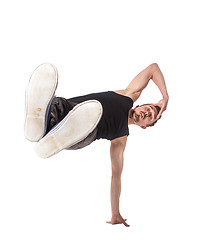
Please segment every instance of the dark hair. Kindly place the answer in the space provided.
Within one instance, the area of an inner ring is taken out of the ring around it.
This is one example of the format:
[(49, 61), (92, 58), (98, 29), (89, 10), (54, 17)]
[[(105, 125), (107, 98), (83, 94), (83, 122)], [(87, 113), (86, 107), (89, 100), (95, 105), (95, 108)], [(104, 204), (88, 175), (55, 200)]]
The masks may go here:
[[(149, 125), (146, 126), (149, 127), (150, 127), (154, 126), (161, 117), (160, 118), (151, 124)], [(157, 109), (158, 115), (161, 109), (159, 106), (155, 106), (155, 108)]]

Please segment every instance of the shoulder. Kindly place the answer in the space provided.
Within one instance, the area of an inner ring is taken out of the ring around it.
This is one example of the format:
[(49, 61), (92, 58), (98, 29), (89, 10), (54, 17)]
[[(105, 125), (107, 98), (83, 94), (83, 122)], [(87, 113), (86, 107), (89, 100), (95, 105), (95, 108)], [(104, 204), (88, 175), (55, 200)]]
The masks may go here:
[(113, 91), (116, 93), (121, 95), (126, 96), (132, 99), (134, 103), (138, 97), (138, 93), (131, 91), (131, 89), (126, 88), (128, 89)]
[(124, 137), (120, 137), (113, 140), (111, 140), (111, 149), (112, 147), (115, 148), (120, 149), (124, 151), (124, 150), (126, 146), (127, 138), (127, 136), (122, 136)]

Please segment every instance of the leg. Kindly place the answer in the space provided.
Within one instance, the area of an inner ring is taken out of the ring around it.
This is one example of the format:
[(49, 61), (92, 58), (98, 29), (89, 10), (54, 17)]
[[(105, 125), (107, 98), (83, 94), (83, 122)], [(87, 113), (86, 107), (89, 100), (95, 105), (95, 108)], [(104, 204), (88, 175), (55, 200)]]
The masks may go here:
[(98, 129), (96, 127), (85, 139), (81, 141), (76, 144), (71, 146), (68, 148), (66, 149), (69, 150), (76, 150), (81, 149), (91, 144), (96, 138)]
[[(77, 105), (77, 103), (69, 101), (67, 101), (67, 99), (60, 97), (55, 97), (52, 102), (49, 116), (50, 115), (48, 123), (47, 130), (45, 135), (53, 128), (64, 119), (69, 112)], [(83, 148), (89, 145), (96, 139), (97, 131), (98, 131), (96, 127), (87, 137), (80, 142), (76, 143), (76, 144), (69, 147), (68, 150), (75, 150)]]
[(24, 130), (26, 138), (31, 141), (37, 141), (41, 139), (44, 135), (46, 131), (47, 125), (47, 120), (50, 107), (57, 85), (57, 69), (51, 64), (46, 63), (41, 65), (35, 70), (31, 76), (28, 86), (26, 90), (26, 114)]
[(102, 116), (102, 111), (103, 111), (101, 103), (95, 100), (90, 100), (81, 103), (77, 105), (64, 117), (62, 121), (58, 123), (55, 127), (48, 132), (46, 136), (39, 141), (36, 145), (35, 150), (38, 155), (43, 158), (49, 157), (61, 151), (61, 150), (69, 148), (82, 141), (91, 133), (92, 133), (97, 126)]
[(60, 97), (55, 97), (52, 102), (49, 114), (48, 122), (47, 127), (46, 133), (45, 135), (55, 126), (61, 121), (62, 121), (65, 116), (78, 104), (73, 102), (68, 102), (67, 99)]

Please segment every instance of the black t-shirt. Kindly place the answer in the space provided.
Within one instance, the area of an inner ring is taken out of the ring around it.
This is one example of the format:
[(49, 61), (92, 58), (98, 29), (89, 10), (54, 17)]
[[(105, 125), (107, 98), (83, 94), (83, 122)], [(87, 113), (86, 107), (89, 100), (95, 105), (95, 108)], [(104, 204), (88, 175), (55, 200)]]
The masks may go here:
[(116, 138), (129, 135), (128, 120), (128, 114), (133, 105), (133, 100), (129, 97), (118, 94), (112, 91), (107, 91), (109, 92), (94, 93), (82, 96), (71, 98), (67, 100), (70, 102), (81, 103), (81, 102), (94, 99), (98, 101), (102, 104), (103, 110), (103, 114), (100, 121), (98, 125), (98, 130), (96, 139), (104, 138), (105, 139), (112, 140)]

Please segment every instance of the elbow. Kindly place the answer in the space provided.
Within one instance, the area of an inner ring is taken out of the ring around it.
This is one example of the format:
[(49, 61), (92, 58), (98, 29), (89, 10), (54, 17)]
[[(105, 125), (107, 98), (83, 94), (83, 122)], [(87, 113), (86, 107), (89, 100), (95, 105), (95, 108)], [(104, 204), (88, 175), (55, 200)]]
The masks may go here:
[(112, 181), (117, 182), (121, 180), (121, 174), (119, 175), (120, 174), (117, 175), (113, 175), (112, 173), (111, 179)]
[(151, 79), (153, 79), (153, 76), (156, 71), (160, 71), (159, 67), (157, 63), (153, 63), (150, 65), (151, 71)]
[(151, 67), (154, 71), (158, 69), (159, 67), (157, 63), (153, 63), (150, 65)]
[(117, 169), (119, 170), (113, 170), (112, 173), (112, 180), (117, 180), (121, 178), (122, 173), (122, 169)]

